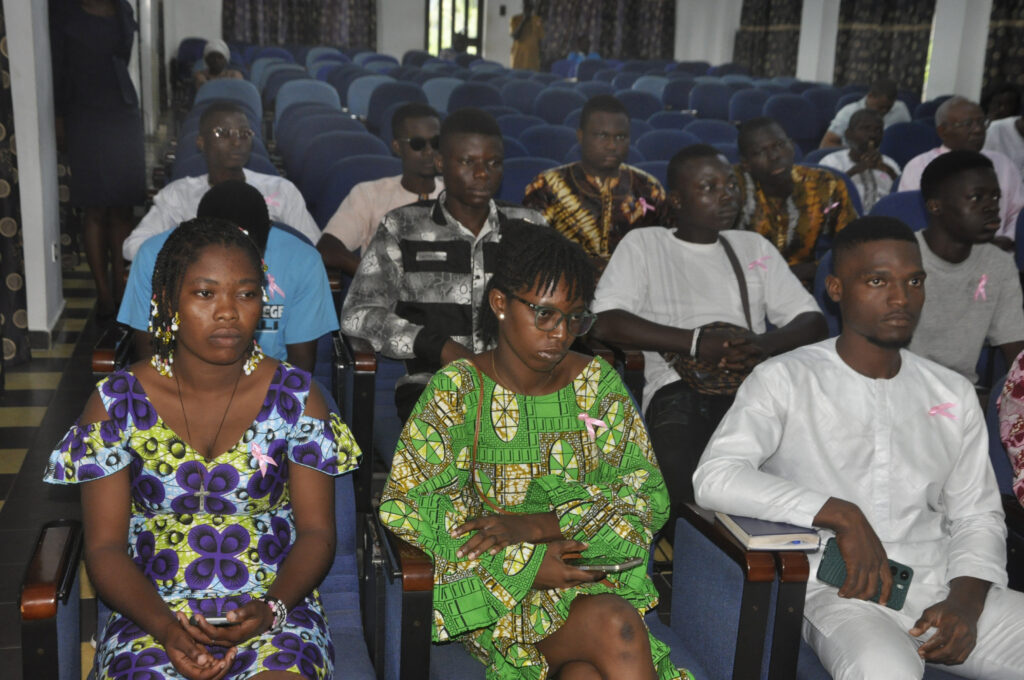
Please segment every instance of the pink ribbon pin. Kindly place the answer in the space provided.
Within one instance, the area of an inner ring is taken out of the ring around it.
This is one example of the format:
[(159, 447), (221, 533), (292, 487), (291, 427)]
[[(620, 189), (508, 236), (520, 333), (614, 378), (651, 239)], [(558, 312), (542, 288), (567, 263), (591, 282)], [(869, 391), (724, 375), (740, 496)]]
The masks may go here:
[(258, 443), (254, 442), (252, 444), (253, 457), (258, 461), (261, 475), (265, 477), (268, 464), (276, 467), (277, 465), (276, 461), (269, 455), (263, 453), (262, 449)]
[(597, 440), (594, 426), (604, 427), (607, 428), (606, 424), (603, 420), (594, 418), (585, 412), (581, 412), (578, 416), (579, 420), (583, 421), (587, 429), (588, 435), (592, 442)]
[(766, 255), (756, 259), (748, 264), (748, 269), (753, 270), (759, 268), (767, 270), (765, 262), (770, 256)]
[(982, 274), (981, 276), (973, 297), (974, 301), (978, 301), (979, 297), (984, 301), (987, 300), (986, 289), (987, 280), (988, 280), (987, 274)]
[(269, 287), (270, 296), (273, 297), (279, 293), (282, 298), (286, 297), (285, 293), (277, 284), (273, 275), (268, 273), (267, 276)]
[(265, 201), (268, 206), (279, 207), (282, 205), (277, 199), (278, 195), (275, 191), (275, 193), (265, 197)]
[(640, 197), (638, 203), (642, 210), (644, 215), (648, 212), (655, 210), (655, 207), (650, 204), (646, 201), (644, 197)]
[(935, 406), (929, 409), (928, 416), (940, 416), (945, 417), (951, 420), (955, 420), (958, 418), (953, 414), (948, 411), (956, 405), (953, 403), (947, 402)]
[(840, 206), (840, 202), (837, 201), (823, 209), (823, 215), (827, 215), (832, 211)]

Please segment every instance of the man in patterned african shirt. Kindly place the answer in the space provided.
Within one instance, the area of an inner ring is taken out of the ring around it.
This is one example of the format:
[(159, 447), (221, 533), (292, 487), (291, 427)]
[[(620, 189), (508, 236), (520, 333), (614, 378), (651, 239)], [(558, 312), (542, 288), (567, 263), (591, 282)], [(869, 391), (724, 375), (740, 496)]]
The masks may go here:
[(436, 162), (447, 189), (435, 199), (422, 201), (389, 212), (382, 221), (358, 267), (342, 309), (341, 326), (344, 333), (369, 340), (375, 350), (391, 358), (405, 360), (408, 374), (399, 380), (394, 393), (400, 419), (404, 422), (432, 374), (451, 361), (488, 349), (479, 333), (478, 310), (493, 268), (493, 249), (500, 238), (502, 224), (515, 218), (543, 224), (543, 218), (531, 209), (494, 203), (493, 197), (501, 183), (503, 150), (500, 127), (491, 115), (478, 109), (467, 108), (451, 113), (442, 125), (439, 155)]
[(813, 281), (816, 270), (816, 261), (828, 248), (834, 235), (857, 217), (843, 179), (827, 170), (794, 165), (794, 150), (792, 142), (776, 121), (770, 118), (756, 118), (746, 122), (740, 127), (738, 144), (741, 161), (736, 167), (740, 191), (741, 211), (737, 221), (737, 228), (758, 231), (778, 248), (796, 276), (806, 284)]
[(656, 178), (624, 163), (629, 151), (630, 123), (628, 112), (619, 100), (610, 95), (600, 95), (590, 99), (583, 109), (577, 134), (581, 151), (581, 160), (554, 168), (538, 175), (526, 189), (523, 205), (541, 212), (551, 225), (569, 238), (579, 243), (593, 259), (599, 270), (603, 270), (620, 239), (633, 227), (662, 225), (665, 191)]

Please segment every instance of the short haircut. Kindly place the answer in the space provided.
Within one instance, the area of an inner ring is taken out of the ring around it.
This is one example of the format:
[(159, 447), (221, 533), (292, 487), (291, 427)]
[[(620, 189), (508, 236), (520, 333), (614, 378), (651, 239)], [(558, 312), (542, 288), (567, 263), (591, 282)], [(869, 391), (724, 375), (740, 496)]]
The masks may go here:
[(834, 275), (841, 259), (851, 251), (861, 244), (883, 240), (894, 240), (910, 242), (919, 245), (912, 229), (899, 219), (885, 216), (867, 216), (853, 220), (835, 236), (832, 246), (832, 271)]
[(203, 195), (197, 210), (197, 218), (215, 218), (228, 221), (247, 231), (261, 253), (265, 250), (271, 224), (266, 201), (263, 196), (256, 188), (242, 180), (228, 180), (219, 183), (211, 188)]
[(392, 138), (399, 138), (399, 131), (406, 120), (420, 118), (433, 118), (440, 121), (441, 117), (437, 111), (427, 104), (416, 102), (410, 102), (399, 107), (394, 113), (392, 117), (391, 124)]
[(479, 108), (468, 107), (459, 109), (449, 114), (442, 123), (440, 134), (442, 142), (451, 136), (457, 134), (475, 134), (494, 137), (502, 140), (502, 132), (493, 115)]
[(954, 150), (940, 155), (931, 161), (926, 167), (921, 175), (920, 184), (921, 194), (925, 200), (940, 198), (947, 181), (965, 171), (981, 168), (994, 169), (992, 161), (981, 153), (970, 150)]
[(684, 165), (691, 160), (706, 158), (721, 158), (721, 152), (711, 145), (705, 144), (695, 144), (683, 148), (672, 157), (667, 166), (667, 190), (671, 191), (675, 187), (680, 175), (682, 174)]
[(877, 96), (883, 96), (894, 102), (898, 94), (897, 84), (894, 80), (887, 78), (883, 78), (872, 83), (867, 94)]
[(975, 103), (965, 97), (959, 95), (955, 95), (940, 104), (935, 113), (935, 119), (936, 127), (943, 125), (947, 120), (950, 110), (957, 106), (965, 104), (973, 104)]
[(580, 298), (588, 308), (593, 299), (596, 286), (595, 269), (590, 259), (580, 245), (568, 239), (555, 229), (521, 220), (511, 220), (501, 227), (501, 237), (495, 255), (495, 267), (493, 275), (486, 287), (480, 309), (481, 333), (488, 342), (493, 342), (497, 337), (498, 322), (489, 303), (490, 290), (496, 289), (506, 294), (515, 294), (530, 290), (545, 293), (557, 287), (560, 282), (566, 282), (569, 298)]
[(201, 113), (199, 120), (199, 130), (201, 135), (205, 132), (212, 118), (221, 114), (236, 114), (245, 115), (245, 111), (236, 103), (229, 100), (215, 100)]
[(783, 134), (788, 137), (780, 124), (774, 118), (768, 117), (756, 117), (740, 123), (737, 140), (737, 148), (741, 155), (745, 155), (749, 149), (753, 136), (759, 132), (773, 126), (778, 127)]
[(599, 112), (625, 115), (628, 120), (630, 117), (628, 111), (621, 101), (614, 96), (609, 94), (603, 94), (591, 97), (585, 104), (582, 109), (578, 125), (579, 129), (584, 129), (591, 115)]
[(880, 123), (884, 123), (884, 118), (882, 114), (873, 109), (867, 108), (857, 110), (851, 116), (848, 123), (847, 129), (851, 128), (861, 123), (863, 119), (868, 118), (876, 119)]

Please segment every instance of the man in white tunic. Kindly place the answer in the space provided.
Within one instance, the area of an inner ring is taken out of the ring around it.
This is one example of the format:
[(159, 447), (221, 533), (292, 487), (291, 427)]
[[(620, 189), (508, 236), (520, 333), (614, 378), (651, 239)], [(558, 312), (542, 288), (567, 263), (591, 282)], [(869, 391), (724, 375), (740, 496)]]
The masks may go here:
[[(1006, 590), (1004, 517), (987, 453), (988, 435), (972, 384), (958, 374), (906, 351), (924, 301), (925, 286), (919, 246), (910, 228), (891, 218), (869, 217), (855, 221), (837, 236), (833, 246), (835, 274), (827, 279), (828, 295), (840, 305), (844, 325), (841, 336), (792, 351), (759, 365), (741, 386), (734, 404), (711, 439), (694, 476), (696, 499), (701, 506), (725, 512), (818, 527), (826, 540), (834, 534), (849, 572), (839, 590), (814, 578), (821, 554), (812, 555), (805, 607), (804, 637), (834, 678), (922, 678), (925, 663), (948, 664), (948, 671), (974, 678), (1020, 678), (1024, 663), (1024, 594)], [(885, 603), (893, 585), (886, 558), (909, 565), (915, 570), (904, 607), (898, 612), (868, 600), (880, 590)]]

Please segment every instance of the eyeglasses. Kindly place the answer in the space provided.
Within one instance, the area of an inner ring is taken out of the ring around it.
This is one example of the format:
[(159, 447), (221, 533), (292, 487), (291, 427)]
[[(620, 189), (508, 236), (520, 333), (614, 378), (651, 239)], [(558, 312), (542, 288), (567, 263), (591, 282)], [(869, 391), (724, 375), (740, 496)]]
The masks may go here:
[(990, 121), (984, 118), (974, 118), (950, 123), (948, 122), (944, 124), (944, 127), (956, 130), (975, 127), (982, 129), (986, 129), (989, 125)]
[(581, 312), (566, 314), (556, 308), (539, 305), (528, 301), (514, 294), (509, 293), (508, 296), (526, 305), (535, 312), (535, 327), (539, 330), (548, 332), (555, 330), (565, 319), (567, 330), (573, 335), (579, 337), (587, 334), (592, 328), (598, 316), (589, 310)]
[(422, 137), (402, 138), (398, 138), (399, 141), (406, 142), (413, 151), (422, 151), (428, 143), (435, 150), (439, 150), (440, 140), (439, 134), (429, 139)]
[(251, 128), (236, 128), (214, 127), (211, 132), (216, 139), (223, 139), (227, 138), (248, 140), (254, 137), (255, 133)]

